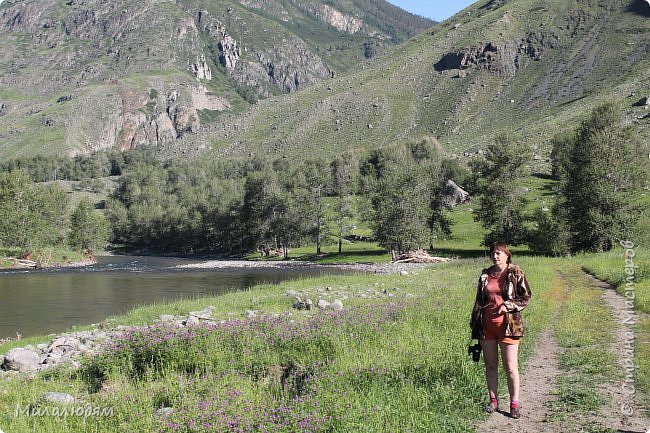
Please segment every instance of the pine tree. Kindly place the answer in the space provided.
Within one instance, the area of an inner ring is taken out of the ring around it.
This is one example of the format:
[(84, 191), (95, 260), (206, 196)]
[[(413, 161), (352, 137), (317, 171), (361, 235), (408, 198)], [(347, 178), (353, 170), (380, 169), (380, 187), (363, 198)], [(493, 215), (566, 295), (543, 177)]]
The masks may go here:
[(564, 174), (561, 184), (561, 196), (560, 201), (570, 236), (570, 251), (608, 251), (621, 239), (629, 239), (633, 234), (635, 224), (642, 212), (642, 208), (637, 202), (640, 191), (645, 182), (647, 170), (642, 143), (634, 135), (631, 129), (623, 124), (619, 107), (612, 103), (608, 103), (593, 110), (590, 116), (581, 123), (572, 140), (567, 140), (566, 144), (569, 148), (564, 168), (560, 172)]

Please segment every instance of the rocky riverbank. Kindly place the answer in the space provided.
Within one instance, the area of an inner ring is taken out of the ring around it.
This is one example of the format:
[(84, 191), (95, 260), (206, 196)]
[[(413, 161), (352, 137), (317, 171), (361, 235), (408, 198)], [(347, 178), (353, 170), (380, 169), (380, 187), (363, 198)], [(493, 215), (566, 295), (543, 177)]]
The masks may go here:
[[(33, 373), (63, 364), (79, 367), (81, 357), (91, 356), (103, 350), (104, 345), (136, 327), (118, 326), (108, 329), (106, 324), (98, 324), (93, 330), (65, 333), (52, 338), (49, 342), (12, 349), (0, 357), (0, 369), (6, 373)], [(316, 314), (320, 311), (329, 310), (341, 310), (349, 299), (407, 298), (413, 295), (400, 291), (399, 287), (383, 288), (375, 286), (354, 289), (346, 288), (325, 287), (306, 292), (297, 292), (289, 290), (281, 296), (287, 298), (287, 310), (282, 313), (270, 313), (262, 311), (247, 310), (242, 314), (235, 315), (237, 320), (241, 320), (242, 316), (249, 320), (265, 316), (292, 315), (298, 310), (307, 310), (302, 314)], [(202, 263), (176, 266), (185, 269), (214, 269), (247, 267), (252, 268), (287, 267), (332, 267), (381, 274), (397, 273), (404, 275), (414, 273), (430, 264), (401, 263), (317, 265), (311, 262), (299, 261), (254, 261), (232, 260), (210, 260)], [(178, 327), (191, 327), (203, 324), (213, 324), (224, 323), (232, 319), (233, 315), (223, 318), (213, 317), (215, 306), (208, 306), (200, 311), (190, 312), (186, 315), (174, 315), (162, 314), (153, 326), (162, 323), (168, 323)]]
[(307, 267), (312, 268), (316, 267), (331, 268), (336, 268), (355, 271), (382, 274), (386, 274), (408, 272), (414, 271), (430, 265), (426, 263), (363, 263), (341, 264), (318, 264), (306, 261), (293, 261), (289, 260), (275, 261), (219, 260), (208, 260), (204, 262), (177, 266), (176, 269), (216, 269), (239, 268), (284, 268)]

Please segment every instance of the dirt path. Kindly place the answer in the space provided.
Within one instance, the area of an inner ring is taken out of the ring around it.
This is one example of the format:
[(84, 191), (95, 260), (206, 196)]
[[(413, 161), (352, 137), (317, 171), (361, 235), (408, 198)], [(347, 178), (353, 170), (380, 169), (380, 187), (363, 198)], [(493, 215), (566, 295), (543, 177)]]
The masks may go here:
[(559, 425), (547, 423), (547, 417), (552, 414), (547, 404), (556, 386), (556, 382), (560, 373), (558, 357), (560, 352), (560, 348), (551, 331), (547, 329), (539, 338), (534, 352), (526, 364), (521, 379), (520, 397), (522, 404), (522, 417), (517, 420), (509, 418), (508, 407), (509, 402), (507, 396), (500, 396), (500, 411), (492, 415), (478, 427), (477, 431), (481, 433), (492, 433), (498, 431), (513, 431), (525, 433), (547, 433), (570, 430), (558, 429)]
[(634, 310), (628, 309), (625, 297), (618, 294), (612, 286), (586, 273), (585, 278), (592, 285), (603, 289), (603, 299), (609, 307), (615, 324), (614, 333), (614, 340), (608, 349), (616, 356), (619, 368), (622, 374), (621, 378), (603, 389), (603, 393), (607, 396), (608, 404), (601, 408), (599, 418), (599, 424), (611, 429), (626, 432), (645, 432), (650, 431), (650, 418), (643, 412), (640, 400), (640, 396), (627, 376), (627, 370), (631, 373), (631, 369), (626, 369), (626, 365), (631, 365), (633, 353), (627, 349), (632, 348), (635, 340), (632, 323), (638, 323), (638, 316)]
[(559, 357), (563, 351), (555, 339), (552, 329), (547, 329), (540, 335), (533, 353), (522, 369), (521, 388), (522, 417), (517, 420), (509, 418), (507, 395), (500, 395), (500, 412), (491, 415), (487, 420), (477, 426), (477, 431), (481, 433), (491, 433), (495, 431), (508, 431), (526, 433), (548, 433), (578, 431), (600, 431), (634, 433), (650, 433), (650, 420), (642, 410), (639, 392), (632, 394), (628, 377), (626, 383), (625, 366), (629, 364), (630, 352), (624, 350), (624, 343), (629, 341), (632, 336), (633, 328), (622, 323), (621, 319), (630, 313), (625, 302), (625, 298), (617, 293), (610, 285), (585, 274), (588, 285), (603, 289), (603, 298), (612, 312), (614, 328), (614, 340), (608, 349), (615, 355), (622, 373), (620, 378), (603, 386), (600, 391), (608, 402), (596, 413), (581, 415), (572, 417), (551, 419), (553, 412), (550, 404), (556, 399), (555, 392), (560, 374), (567, 374), (559, 368)]

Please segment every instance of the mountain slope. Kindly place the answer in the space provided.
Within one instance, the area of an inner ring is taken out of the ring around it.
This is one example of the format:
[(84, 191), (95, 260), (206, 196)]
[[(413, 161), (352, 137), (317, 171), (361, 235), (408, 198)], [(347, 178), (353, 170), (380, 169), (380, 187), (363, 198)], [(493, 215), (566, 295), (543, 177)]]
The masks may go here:
[(179, 147), (165, 149), (168, 156), (201, 150), (208, 146), (216, 156), (262, 153), (281, 156), (334, 155), (343, 151), (377, 147), (429, 135), (437, 136), (451, 153), (460, 158), (470, 157), (490, 141), (498, 131), (513, 131), (536, 147), (536, 159), (543, 161), (549, 155), (548, 141), (555, 133), (574, 128), (593, 106), (609, 100), (622, 100), (627, 108), (629, 120), (644, 138), (649, 138), (647, 108), (640, 101), (650, 93), (650, 62), (647, 53), (650, 42), (649, 7), (645, 1), (611, 0), (482, 0), (427, 32), (362, 65), (353, 72), (326, 81), (300, 92), (259, 102), (243, 115), (224, 117), (204, 132), (187, 138)]
[(108, 2), (99, 0), (6, 0), (0, 4), (0, 153), (2, 159), (31, 154), (73, 154), (114, 147), (125, 149), (140, 145), (173, 146), (181, 136), (198, 132), (202, 125), (224, 112), (240, 112), (257, 99), (302, 89), (350, 69), (365, 57), (370, 57), (409, 36), (430, 27), (432, 22), (406, 13), (382, 0), (219, 0), (120, 0)]

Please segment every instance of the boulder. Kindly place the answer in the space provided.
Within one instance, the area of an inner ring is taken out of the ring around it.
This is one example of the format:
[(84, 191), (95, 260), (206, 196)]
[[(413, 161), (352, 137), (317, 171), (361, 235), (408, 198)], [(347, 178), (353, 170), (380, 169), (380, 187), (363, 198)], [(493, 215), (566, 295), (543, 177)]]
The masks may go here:
[(13, 348), (5, 355), (4, 366), (4, 370), (9, 370), (23, 372), (28, 372), (35, 371), (38, 369), (41, 362), (40, 356), (36, 351), (23, 348)]
[(190, 316), (194, 316), (200, 319), (207, 319), (211, 318), (213, 312), (215, 308), (215, 307), (211, 306), (211, 307), (204, 308), (203, 310), (199, 311), (194, 311), (189, 313)]
[(189, 327), (198, 326), (200, 322), (199, 318), (195, 316), (190, 316), (186, 319), (185, 324), (185, 326)]
[(64, 352), (77, 349), (81, 343), (77, 338), (73, 337), (67, 337), (64, 336), (57, 338), (49, 344), (47, 351), (52, 352), (53, 350), (58, 348)]
[(165, 417), (174, 414), (174, 408), (170, 407), (161, 407), (155, 411), (155, 416), (160, 417)]
[(296, 300), (293, 305), (294, 308), (300, 310), (311, 310), (313, 304), (310, 298), (303, 301), (300, 297), (296, 296), (295, 298)]
[(74, 403), (75, 399), (72, 395), (66, 393), (58, 392), (47, 392), (42, 396), (42, 400), (50, 403), (65, 404), (69, 404)]
[(468, 202), (471, 200), (469, 193), (463, 189), (451, 180), (447, 180), (443, 193), (445, 194), (442, 201), (444, 206), (454, 207), (461, 204)]
[(328, 306), (335, 311), (340, 311), (344, 309), (343, 304), (341, 300), (337, 299), (336, 299)]

